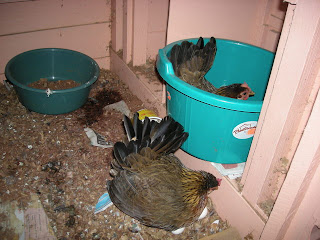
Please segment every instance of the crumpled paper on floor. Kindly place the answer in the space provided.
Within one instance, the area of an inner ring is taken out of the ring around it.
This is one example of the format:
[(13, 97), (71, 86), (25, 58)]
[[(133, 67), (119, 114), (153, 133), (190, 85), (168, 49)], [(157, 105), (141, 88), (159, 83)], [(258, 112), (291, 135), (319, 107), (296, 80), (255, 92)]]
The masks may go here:
[(95, 146), (104, 148), (108, 148), (113, 147), (113, 145), (111, 141), (106, 141), (105, 137), (91, 129), (92, 128), (85, 128), (84, 130), (87, 136), (90, 140), (92, 145)]

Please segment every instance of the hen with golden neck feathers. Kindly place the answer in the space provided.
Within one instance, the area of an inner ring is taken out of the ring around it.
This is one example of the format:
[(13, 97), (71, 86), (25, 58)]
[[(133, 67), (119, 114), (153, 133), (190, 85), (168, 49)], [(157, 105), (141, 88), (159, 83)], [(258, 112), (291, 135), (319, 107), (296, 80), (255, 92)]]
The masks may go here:
[(111, 174), (113, 175), (113, 179), (107, 182), (107, 188), (112, 202), (124, 213), (138, 220), (145, 225), (172, 231), (191, 224), (197, 220), (207, 203), (208, 194), (219, 186), (220, 180), (215, 178), (212, 174), (204, 171), (194, 171), (184, 166), (178, 158), (172, 154), (181, 146), (188, 136), (181, 125), (170, 117), (164, 118), (160, 123), (152, 122), (147, 118), (143, 122), (138, 119), (138, 115), (135, 114), (133, 122), (125, 116), (124, 123), (128, 139), (128, 143), (119, 142), (115, 144), (114, 149), (115, 158), (112, 164)]

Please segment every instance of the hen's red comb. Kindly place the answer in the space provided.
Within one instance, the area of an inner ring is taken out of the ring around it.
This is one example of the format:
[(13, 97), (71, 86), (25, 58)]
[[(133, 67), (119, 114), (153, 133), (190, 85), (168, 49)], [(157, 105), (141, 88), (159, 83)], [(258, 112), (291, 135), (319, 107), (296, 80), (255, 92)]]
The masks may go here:
[(218, 186), (220, 186), (222, 179), (217, 178), (218, 184)]

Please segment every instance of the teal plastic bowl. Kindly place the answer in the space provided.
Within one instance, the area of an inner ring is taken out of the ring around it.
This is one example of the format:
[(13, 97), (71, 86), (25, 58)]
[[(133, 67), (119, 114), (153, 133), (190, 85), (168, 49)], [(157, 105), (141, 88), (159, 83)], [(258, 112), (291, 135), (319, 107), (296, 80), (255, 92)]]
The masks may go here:
[[(92, 84), (96, 81), (99, 76), (100, 70), (98, 65), (93, 59), (86, 55), (72, 50), (53, 48), (45, 48), (43, 49), (37, 49), (25, 52), (13, 57), (7, 64), (5, 70), (6, 77), (13, 85), (17, 93), (20, 102), (28, 109), (32, 111), (44, 114), (61, 114), (70, 112), (75, 110), (82, 106), (87, 100)], [(40, 79), (45, 78), (50, 81), (61, 80), (74, 80), (82, 85), (73, 88), (60, 90), (44, 90), (28, 87), (27, 85)]]
[[(196, 157), (207, 161), (226, 164), (239, 163), (246, 161), (262, 105), (270, 73), (274, 58), (274, 54), (261, 48), (239, 42), (221, 39), (217, 39), (217, 53), (212, 67), (205, 77), (217, 87), (234, 83), (241, 83), (246, 82), (255, 93), (255, 97), (250, 97), (247, 101), (229, 98), (212, 94), (194, 87), (175, 76), (172, 65), (168, 58), (172, 47), (176, 44), (180, 44), (183, 40), (172, 43), (159, 50), (157, 61), (157, 69), (162, 78), (166, 81), (167, 103), (167, 113), (172, 116), (175, 120), (181, 123), (189, 134), (187, 141), (183, 144), (182, 149), (192, 155)], [(198, 39), (184, 39), (196, 43)], [(209, 42), (209, 38), (205, 38), (205, 43)]]

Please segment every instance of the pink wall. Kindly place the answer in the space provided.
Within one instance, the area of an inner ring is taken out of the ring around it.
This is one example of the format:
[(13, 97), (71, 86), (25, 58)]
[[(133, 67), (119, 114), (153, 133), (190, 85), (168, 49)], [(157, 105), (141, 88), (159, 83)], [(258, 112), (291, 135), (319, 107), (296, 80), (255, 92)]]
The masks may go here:
[[(253, 0), (230, 0), (226, 1), (222, 0), (200, 0), (196, 1), (190, 0), (171, 0), (167, 38), (167, 43), (186, 38), (196, 38), (200, 36), (208, 37), (212, 36), (244, 42), (265, 48), (273, 52), (277, 44), (284, 18), (286, 3), (282, 4), (284, 9), (279, 9), (280, 1), (263, 0), (259, 1)], [(261, 41), (264, 33), (264, 41)], [(270, 15), (275, 16), (270, 18)]]
[(0, 62), (0, 79), (4, 80), (4, 69), (6, 64), (11, 58), (20, 53), (29, 50), (38, 48), (53, 47), (72, 49), (86, 54), (95, 59), (101, 67), (109, 68), (110, 63), (108, 47), (111, 39), (110, 19), (111, 11), (111, 6), (109, 1), (101, 0), (43, 0), (39, 1), (12, 1), (9, 3), (0, 3), (0, 20), (1, 24), (0, 33), (0, 51), (1, 55)]
[(166, 37), (169, 6), (169, 0), (139, 0), (135, 1), (131, 0), (112, 0), (112, 50), (116, 52), (122, 49), (123, 55), (121, 56), (125, 63), (131, 62), (135, 66), (145, 64), (148, 59), (152, 59), (155, 60), (159, 49), (164, 47), (166, 43)]
[[(319, 204), (320, 194), (319, 188), (320, 178), (320, 165), (315, 170), (315, 175), (310, 183), (309, 188), (299, 208), (296, 213), (295, 217), (291, 223), (287, 233), (285, 236), (285, 239), (305, 239), (316, 240), (320, 239), (320, 230), (317, 229), (318, 228), (320, 229), (320, 208)], [(310, 237), (311, 233), (314, 228), (314, 236)], [(319, 150), (317, 156), (320, 160), (320, 154)], [(320, 119), (318, 116), (318, 122)]]
[(166, 45), (166, 37), (168, 20), (169, 0), (148, 0), (148, 28), (147, 33), (148, 31), (147, 44), (147, 58), (155, 59), (158, 53), (158, 50), (162, 48)]
[(152, 81), (142, 73), (133, 72), (131, 68), (126, 64), (130, 63), (134, 66), (145, 65), (148, 59), (155, 60), (159, 49), (164, 47), (166, 42), (167, 22), (168, 20), (169, 0), (111, 0), (112, 16), (112, 22), (111, 26), (112, 32), (112, 46), (110, 50), (111, 56), (111, 70), (115, 73), (129, 86), (130, 90), (149, 106), (157, 108), (159, 116), (165, 116), (165, 109), (163, 105), (165, 97), (163, 94), (163, 83), (157, 80), (156, 75)]

